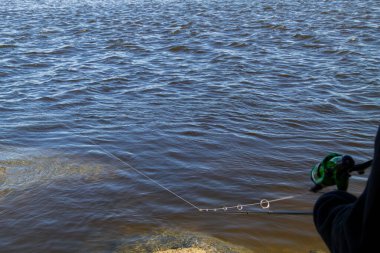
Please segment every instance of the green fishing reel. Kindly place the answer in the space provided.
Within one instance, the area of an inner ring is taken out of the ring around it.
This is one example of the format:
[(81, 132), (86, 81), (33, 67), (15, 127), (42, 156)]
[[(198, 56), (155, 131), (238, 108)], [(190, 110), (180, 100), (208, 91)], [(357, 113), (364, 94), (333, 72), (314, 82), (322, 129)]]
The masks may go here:
[(372, 160), (369, 161), (362, 164), (355, 165), (355, 161), (351, 156), (347, 155), (343, 155), (336, 153), (331, 153), (325, 157), (322, 161), (314, 166), (311, 171), (311, 179), (314, 185), (309, 191), (316, 192), (325, 187), (332, 186), (336, 185), (338, 190), (346, 191), (348, 187), (350, 174), (351, 172), (356, 171), (360, 174), (363, 174), (365, 169), (369, 167), (372, 163)]

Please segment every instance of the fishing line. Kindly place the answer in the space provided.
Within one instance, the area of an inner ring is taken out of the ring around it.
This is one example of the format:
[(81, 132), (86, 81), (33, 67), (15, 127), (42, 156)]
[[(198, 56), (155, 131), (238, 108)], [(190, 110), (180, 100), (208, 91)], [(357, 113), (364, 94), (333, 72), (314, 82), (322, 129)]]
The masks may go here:
[[(97, 147), (109, 157), (115, 159), (123, 164), (135, 172), (144, 177), (161, 188), (170, 193), (184, 202), (201, 212), (207, 212), (211, 211), (215, 212), (222, 211), (227, 213), (236, 214), (260, 214), (258, 213), (267, 214), (281, 214), (278, 212), (270, 211), (269, 209), (271, 203), (295, 198), (307, 194), (307, 192), (302, 194), (284, 197), (276, 199), (269, 200), (265, 199), (261, 199), (260, 202), (245, 204), (240, 204), (232, 206), (226, 206), (214, 208), (201, 208), (196, 205), (187, 199), (181, 196), (167, 187), (163, 185), (143, 172), (137, 169), (124, 160), (105, 149), (100, 145), (96, 143), (87, 136), (81, 133), (76, 131), (65, 123), (60, 123), (65, 127), (71, 131), (74, 134), (80, 137), (84, 138)], [(261, 207), (265, 211), (259, 212), (249, 212), (241, 211), (246, 207), (250, 207), (253, 206), (257, 206)], [(290, 211), (282, 211), (283, 214), (288, 213), (286, 214), (297, 213)], [(237, 210), (237, 212), (226, 212), (230, 210)]]
[(60, 123), (63, 125), (67, 128), (71, 130), (71, 132), (72, 132), (78, 136), (86, 138), (90, 143), (96, 146), (108, 156), (117, 160), (131, 169), (142, 176), (154, 183), (163, 189), (167, 191), (191, 206), (199, 210), (200, 208), (191, 202), (184, 198), (179, 195), (160, 183), (139, 170), (135, 168), (131, 165), (117, 156), (111, 153), (105, 149), (101, 146), (97, 144), (88, 137), (80, 133), (75, 132), (74, 129), (73, 129), (64, 123)]

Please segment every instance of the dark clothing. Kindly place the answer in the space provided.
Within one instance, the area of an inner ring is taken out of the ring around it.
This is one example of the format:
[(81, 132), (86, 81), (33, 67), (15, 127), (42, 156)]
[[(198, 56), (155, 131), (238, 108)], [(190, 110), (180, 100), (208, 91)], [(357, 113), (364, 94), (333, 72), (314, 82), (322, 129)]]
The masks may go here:
[(372, 170), (368, 179), (366, 187), (362, 194), (358, 198), (344, 191), (334, 191), (323, 194), (317, 201), (314, 207), (314, 222), (318, 232), (332, 253), (353, 253), (380, 252), (380, 236), (376, 236), (380, 233), (376, 230), (380, 228), (380, 127), (379, 127), (375, 141), (374, 155), (373, 156)]

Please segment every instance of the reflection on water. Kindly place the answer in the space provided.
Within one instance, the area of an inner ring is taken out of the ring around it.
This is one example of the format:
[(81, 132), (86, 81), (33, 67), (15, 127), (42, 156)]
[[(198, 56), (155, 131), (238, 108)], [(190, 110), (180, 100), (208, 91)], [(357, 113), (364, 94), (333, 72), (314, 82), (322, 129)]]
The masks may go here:
[[(281, 200), (270, 203), (270, 211), (310, 211), (319, 195), (307, 192), (311, 184), (309, 173), (312, 166), (330, 152), (349, 154), (360, 163), (371, 158), (374, 135), (378, 125), (380, 102), (379, 9), (376, 1), (256, 1), (206, 1), (190, 0), (150, 1), (2, 0), (0, 4), (0, 198), (0, 252), (147, 252), (185, 246), (191, 246), (221, 252), (308, 252), (327, 250), (314, 228), (312, 217), (304, 215), (228, 214), (222, 211), (199, 212), (194, 206), (204, 209), (259, 203), (262, 199)], [(351, 177), (349, 191), (359, 195), (365, 184), (365, 177)], [(243, 211), (260, 211), (260, 206), (244, 206)]]

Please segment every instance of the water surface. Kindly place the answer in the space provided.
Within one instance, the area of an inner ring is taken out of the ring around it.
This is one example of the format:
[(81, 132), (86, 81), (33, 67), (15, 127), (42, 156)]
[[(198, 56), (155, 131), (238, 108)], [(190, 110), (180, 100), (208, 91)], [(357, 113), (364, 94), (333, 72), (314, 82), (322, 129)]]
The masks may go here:
[[(312, 166), (330, 152), (350, 153), (358, 162), (371, 159), (374, 135), (379, 123), (380, 95), (380, 9), (377, 1), (276, 1), (195, 1), (142, 1), (6, 0), (0, 3), (0, 246), (0, 252), (117, 252), (121, 249), (138, 252), (148, 252), (165, 245), (169, 239), (155, 240), (155, 246), (146, 247), (156, 235), (181, 231), (215, 239), (221, 244), (226, 243), (225, 251), (236, 252), (234, 246), (244, 248), (250, 252), (308, 252), (312, 250), (327, 250), (314, 228), (311, 216), (275, 215), (234, 215), (223, 212), (199, 212), (196, 207), (204, 209), (245, 204), (294, 196), (288, 199), (271, 203), (270, 210), (310, 211), (319, 194), (306, 193), (310, 186), (309, 171)], [(351, 179), (350, 191), (359, 194), (365, 183), (365, 177)], [(261, 209), (254, 206), (242, 210), (256, 211)]]

